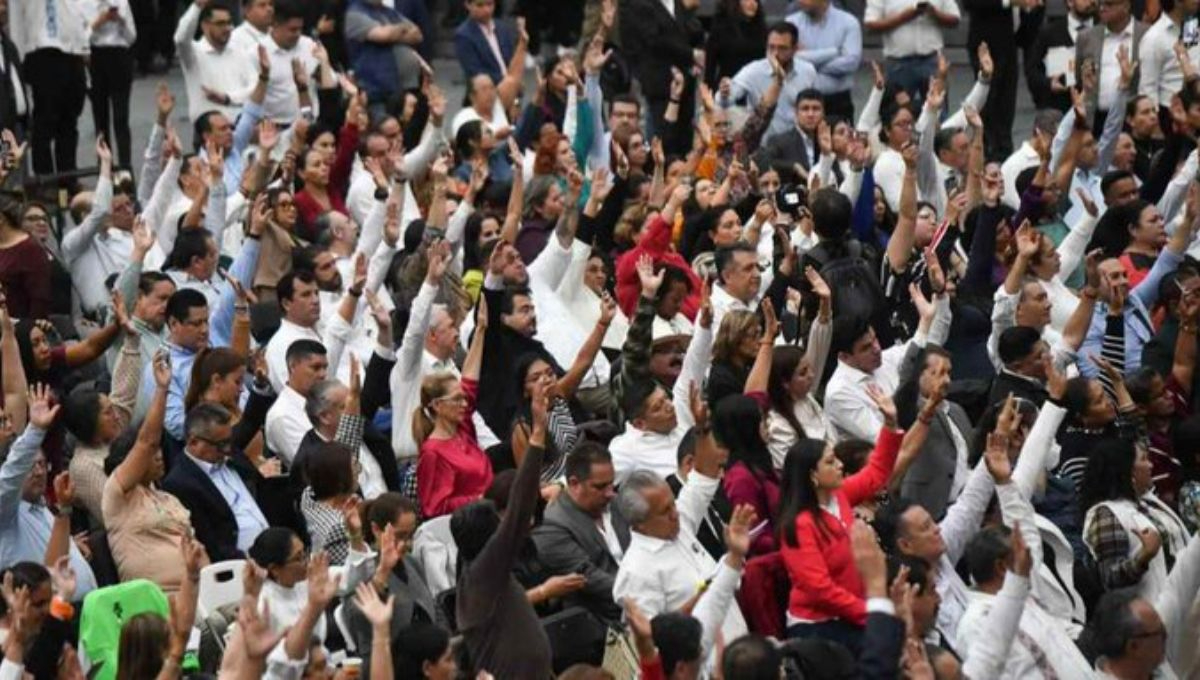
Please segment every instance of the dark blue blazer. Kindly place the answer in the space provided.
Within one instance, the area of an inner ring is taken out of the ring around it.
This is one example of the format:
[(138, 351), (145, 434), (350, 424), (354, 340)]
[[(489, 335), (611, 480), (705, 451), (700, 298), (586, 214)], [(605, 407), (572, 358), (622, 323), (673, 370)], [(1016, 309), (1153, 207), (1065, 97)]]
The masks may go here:
[(480, 73), (487, 73), (497, 85), (507, 70), (507, 63), (512, 57), (517, 40), (515, 29), (506, 22), (494, 20), (494, 24), (500, 49), (506, 64), (497, 64), (494, 54), (479, 24), (468, 18), (456, 29), (454, 41), (456, 54), (467, 80)]

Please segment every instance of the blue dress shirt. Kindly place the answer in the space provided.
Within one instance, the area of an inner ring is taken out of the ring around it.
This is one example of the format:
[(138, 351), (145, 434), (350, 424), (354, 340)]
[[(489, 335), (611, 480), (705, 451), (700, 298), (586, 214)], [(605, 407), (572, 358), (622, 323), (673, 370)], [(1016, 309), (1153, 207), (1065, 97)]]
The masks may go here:
[(851, 14), (831, 5), (820, 21), (814, 21), (806, 12), (798, 11), (787, 17), (787, 21), (798, 28), (800, 49), (796, 56), (813, 64), (817, 73), (816, 88), (825, 95), (851, 91), (854, 84), (854, 76), (862, 62), (862, 30), (858, 20)]

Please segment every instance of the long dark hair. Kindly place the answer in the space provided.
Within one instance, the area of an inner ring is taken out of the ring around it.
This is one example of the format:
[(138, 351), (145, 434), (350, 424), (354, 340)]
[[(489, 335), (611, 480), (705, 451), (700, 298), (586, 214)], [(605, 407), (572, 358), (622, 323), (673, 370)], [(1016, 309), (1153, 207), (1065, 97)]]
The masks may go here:
[(767, 446), (761, 434), (761, 425), (764, 415), (758, 403), (750, 397), (744, 395), (736, 394), (725, 397), (717, 404), (713, 418), (713, 432), (717, 441), (730, 450), (730, 463), (742, 462), (755, 476), (774, 477), (773, 463)]
[(164, 654), (170, 635), (166, 619), (156, 612), (143, 612), (132, 617), (122, 628), (119, 639), (116, 675), (117, 680), (135, 680), (156, 677), (161, 670), (164, 662)]
[(811, 477), (823, 455), (827, 445), (825, 441), (804, 437), (791, 447), (786, 456), (783, 470), (779, 518), (776, 526), (783, 542), (790, 547), (798, 547), (798, 540), (796, 534), (796, 519), (803, 511), (812, 513), (819, 531), (824, 535), (826, 531), (816, 490)]
[(1137, 495), (1133, 485), (1132, 471), (1137, 452), (1134, 442), (1117, 438), (1106, 438), (1095, 445), (1089, 455), (1079, 489), (1080, 511), (1085, 513), (1096, 504), (1104, 501), (1122, 499), (1136, 500)]
[(772, 409), (785, 419), (800, 438), (805, 438), (805, 431), (794, 415), (795, 402), (787, 386), (804, 356), (804, 352), (795, 346), (776, 347), (773, 353), (767, 393), (769, 403)]

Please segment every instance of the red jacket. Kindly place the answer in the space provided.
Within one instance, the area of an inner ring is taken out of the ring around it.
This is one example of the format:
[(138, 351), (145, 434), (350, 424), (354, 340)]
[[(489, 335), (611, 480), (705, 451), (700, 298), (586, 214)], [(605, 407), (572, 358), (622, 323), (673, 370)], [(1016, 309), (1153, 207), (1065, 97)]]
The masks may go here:
[(817, 518), (810, 512), (802, 512), (795, 518), (797, 546), (790, 546), (783, 540), (781, 550), (792, 585), (789, 598), (789, 612), (793, 617), (816, 622), (839, 619), (863, 626), (866, 621), (866, 606), (864, 586), (853, 559), (849, 531), (854, 521), (853, 506), (871, 498), (885, 486), (892, 471), (904, 433), (883, 428), (866, 467), (844, 481), (842, 487), (834, 492), (840, 521), (834, 520), (823, 510)]
[(641, 289), (640, 279), (636, 269), (637, 262), (642, 254), (649, 254), (656, 265), (660, 263), (670, 265), (686, 273), (692, 285), (691, 293), (683, 302), (681, 311), (690, 320), (694, 320), (698, 311), (702, 282), (688, 263), (676, 252), (671, 248), (671, 226), (657, 214), (644, 228), (637, 245), (619, 257), (616, 268), (616, 283), (617, 301), (623, 312), (631, 318), (634, 316)]
[[(359, 131), (356, 125), (347, 122), (339, 132), (334, 161), (330, 168), (330, 179), (327, 191), (332, 211), (349, 216), (345, 201), (349, 186), (349, 181), (358, 145)], [(297, 213), (296, 234), (301, 238), (311, 242), (316, 242), (320, 236), (315, 229), (315, 221), (327, 211), (308, 192), (301, 190), (293, 196)], [(297, 174), (303, 169), (298, 167)]]
[(456, 436), (450, 439), (435, 439), (431, 437), (420, 444), (417, 468), (417, 487), (423, 518), (428, 519), (451, 513), (458, 508), (482, 497), (493, 481), (493, 472), (490, 460), (478, 445), (472, 417), (475, 410), (478, 392), (478, 382), (462, 377), (461, 384), (467, 402)]

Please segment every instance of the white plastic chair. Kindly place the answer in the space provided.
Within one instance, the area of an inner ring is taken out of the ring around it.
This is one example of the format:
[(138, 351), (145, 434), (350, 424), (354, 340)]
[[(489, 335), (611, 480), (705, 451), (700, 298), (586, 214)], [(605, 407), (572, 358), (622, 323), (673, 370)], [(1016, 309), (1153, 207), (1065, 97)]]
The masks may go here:
[(238, 602), (243, 594), (243, 576), (244, 560), (228, 560), (203, 567), (200, 572), (197, 615), (201, 620), (221, 606)]
[(339, 603), (335, 609), (333, 615), (334, 620), (342, 636), (345, 643), (346, 651), (352, 654), (356, 653), (357, 649), (346, 619), (345, 603)]

